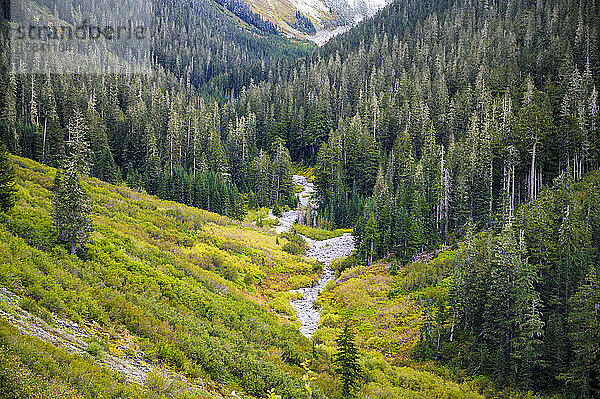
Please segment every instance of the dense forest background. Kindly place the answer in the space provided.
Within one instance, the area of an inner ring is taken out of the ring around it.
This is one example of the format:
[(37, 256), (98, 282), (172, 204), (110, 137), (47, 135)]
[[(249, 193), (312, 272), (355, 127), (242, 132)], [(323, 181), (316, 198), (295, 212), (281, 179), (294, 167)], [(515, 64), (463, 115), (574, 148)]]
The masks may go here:
[[(124, 181), (134, 188), (237, 218), (253, 206), (296, 206), (291, 175), (293, 161), (315, 167), (320, 227), (353, 227), (358, 243), (357, 260), (367, 264), (391, 254), (403, 261), (416, 260), (466, 240), (465, 259), (453, 273), (453, 293), (437, 304), (434, 340), (431, 326), (426, 327), (419, 357), (433, 357), (527, 387), (555, 389), (575, 386), (586, 395), (598, 394), (600, 354), (596, 311), (586, 306), (597, 299), (600, 232), (597, 201), (597, 180), (580, 181), (600, 163), (600, 123), (597, 88), (600, 82), (600, 5), (595, 1), (447, 1), (410, 0), (393, 3), (372, 18), (315, 50), (272, 33), (267, 22), (227, 16), (235, 6), (169, 1), (157, 10), (156, 72), (150, 76), (13, 75), (5, 61), (1, 70), (2, 100), (0, 135), (12, 152), (56, 167), (65, 152), (66, 126), (76, 109), (83, 112), (93, 153), (92, 175), (111, 182)], [(581, 337), (580, 326), (596, 325)]]

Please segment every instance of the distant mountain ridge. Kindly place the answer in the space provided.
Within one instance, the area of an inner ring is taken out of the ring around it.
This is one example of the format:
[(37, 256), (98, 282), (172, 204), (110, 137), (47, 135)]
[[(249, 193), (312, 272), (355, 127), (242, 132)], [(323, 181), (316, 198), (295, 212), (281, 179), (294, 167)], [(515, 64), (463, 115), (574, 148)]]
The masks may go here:
[[(345, 30), (338, 28), (352, 25), (362, 20), (366, 17), (371, 16), (391, 2), (390, 0), (245, 0), (252, 12), (259, 15), (264, 19), (276, 25), (280, 31), (289, 36), (314, 40), (313, 36), (318, 32), (337, 30), (338, 34)], [(306, 27), (305, 20), (309, 20), (316, 30), (302, 28)]]

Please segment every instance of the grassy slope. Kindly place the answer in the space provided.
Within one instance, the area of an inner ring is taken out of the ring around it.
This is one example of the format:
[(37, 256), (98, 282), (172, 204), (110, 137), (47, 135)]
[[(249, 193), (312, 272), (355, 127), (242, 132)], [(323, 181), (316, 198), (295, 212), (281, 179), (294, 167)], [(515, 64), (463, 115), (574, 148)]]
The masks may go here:
[[(448, 280), (458, 250), (446, 249), (432, 259), (425, 259), (400, 266), (396, 275), (390, 275), (391, 262), (382, 260), (368, 267), (343, 262), (348, 268), (344, 270), (335, 282), (328, 285), (318, 301), (323, 317), (313, 339), (328, 351), (333, 351), (330, 345), (343, 329), (345, 323), (349, 322), (356, 332), (356, 342), (363, 353), (362, 366), (372, 378), (362, 388), (361, 397), (422, 398), (436, 397), (535, 398), (534, 394), (508, 388), (500, 392), (496, 391), (489, 380), (480, 376), (465, 376), (462, 370), (443, 367), (433, 363), (415, 362), (412, 358), (413, 345), (419, 340), (420, 329), (425, 321), (424, 303), (433, 302), (437, 297), (448, 295)], [(342, 262), (332, 265), (337, 269)]]
[(30, 307), (49, 320), (51, 313), (95, 327), (96, 331), (114, 337), (126, 332), (135, 335), (135, 345), (151, 360), (193, 377), (213, 381), (215, 387), (226, 386), (261, 396), (268, 388), (275, 387), (288, 397), (304, 397), (304, 392), (298, 379), (301, 374), (295, 360), (309, 356), (309, 344), (292, 325), (282, 323), (276, 314), (259, 305), (271, 301), (263, 292), (283, 292), (289, 287), (288, 278), (304, 274), (315, 276), (312, 265), (280, 250), (285, 240), (277, 244), (274, 236), (208, 212), (155, 198), (124, 187), (112, 185), (90, 178), (84, 185), (92, 195), (94, 232), (86, 261), (67, 254), (53, 239), (50, 214), (50, 199), (54, 170), (25, 159), (15, 157), (19, 194), (17, 206), (7, 214), (0, 216), (0, 284), (33, 303)]
[[(204, 388), (192, 397), (219, 397), (232, 391), (262, 398), (271, 387), (285, 398), (306, 398), (300, 379), (304, 372), (300, 364), (306, 358), (311, 360), (311, 368), (316, 371), (313, 397), (341, 398), (330, 356), (335, 350), (334, 338), (345, 317), (357, 319), (358, 341), (364, 352), (361, 360), (366, 382), (359, 397), (404, 398), (478, 398), (473, 381), (456, 383), (411, 362), (407, 355), (420, 320), (418, 304), (405, 296), (387, 296), (398, 287), (400, 277), (390, 277), (381, 264), (372, 268), (351, 268), (323, 298), (321, 307), (328, 312), (316, 337), (319, 346), (313, 351), (308, 340), (300, 335), (294, 325), (268, 308), (289, 309), (290, 290), (300, 278), (317, 276), (312, 264), (281, 251), (287, 240), (254, 227), (221, 216), (89, 178), (84, 185), (92, 195), (95, 232), (86, 260), (70, 255), (54, 241), (50, 215), (50, 191), (55, 170), (25, 159), (13, 157), (18, 177), (19, 201), (13, 210), (0, 216), (0, 285), (19, 295), (20, 304), (52, 325), (54, 315), (77, 322), (111, 349), (128, 340), (132, 351), (140, 351), (153, 364), (180, 373), (188, 381)], [(0, 368), (0, 393), (22, 397), (54, 391), (57, 397), (139, 397), (190, 396), (187, 390), (163, 390), (159, 377), (151, 377), (144, 388), (130, 384), (121, 376), (98, 365), (91, 357), (76, 355), (19, 332), (0, 317), (0, 354), (7, 360)], [(0, 299), (0, 309), (7, 310), (7, 304)]]
[(374, 350), (385, 353), (401, 362), (409, 361), (411, 348), (414, 342), (418, 337), (418, 329), (421, 322), (419, 305), (405, 296), (394, 296), (391, 300), (388, 294), (394, 290), (398, 283), (398, 279), (387, 272), (384, 262), (380, 262), (368, 268), (360, 266), (344, 271), (338, 280), (337, 284), (328, 286), (319, 301), (322, 311), (324, 315), (315, 339), (324, 343), (331, 341), (331, 337), (337, 336), (341, 330), (346, 320), (351, 320), (357, 333), (357, 342), (363, 349)]

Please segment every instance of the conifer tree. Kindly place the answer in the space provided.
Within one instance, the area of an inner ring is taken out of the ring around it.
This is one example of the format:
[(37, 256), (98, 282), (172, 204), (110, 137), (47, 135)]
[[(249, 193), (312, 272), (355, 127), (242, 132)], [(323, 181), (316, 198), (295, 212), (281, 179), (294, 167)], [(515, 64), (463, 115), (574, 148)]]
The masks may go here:
[(348, 324), (346, 322), (344, 329), (336, 341), (338, 348), (338, 352), (335, 354), (333, 359), (336, 366), (336, 372), (341, 376), (343, 387), (343, 397), (346, 398), (353, 396), (353, 391), (358, 385), (361, 374), (361, 370), (358, 361), (359, 357), (358, 350), (354, 341), (354, 334)]
[(596, 268), (592, 267), (577, 291), (570, 301), (571, 307), (568, 317), (569, 329), (569, 336), (573, 343), (573, 359), (571, 371), (561, 377), (579, 388), (579, 393), (581, 398), (590, 398), (600, 394), (600, 279)]
[(208, 139), (206, 157), (206, 161), (210, 170), (211, 170), (217, 173), (222, 173), (228, 171), (228, 164), (225, 149), (221, 141), (220, 134), (216, 129), (211, 129)]
[(86, 243), (93, 228), (89, 215), (91, 211), (90, 197), (81, 183), (81, 178), (87, 175), (89, 168), (89, 145), (85, 138), (87, 129), (80, 111), (75, 111), (68, 126), (70, 139), (67, 143), (68, 151), (67, 157), (63, 162), (63, 170), (58, 170), (54, 181), (53, 210), (53, 219), (58, 241), (66, 245), (71, 254), (75, 254), (78, 246), (83, 247)]
[(6, 87), (3, 91), (2, 95), (3, 99), (2, 104), (3, 102), (2, 112), (0, 115), (5, 123), (6, 123), (10, 133), (7, 138), (7, 142), (11, 148), (11, 151), (18, 155), (19, 151), (19, 139), (16, 127), (17, 117), (16, 104), (17, 106), (16, 91), (16, 78), (14, 73), (10, 73), (6, 83)]
[(292, 166), (289, 152), (284, 145), (283, 140), (277, 139), (272, 165), (272, 189), (274, 202), (279, 205), (287, 203), (293, 198)]
[(160, 184), (163, 177), (161, 163), (156, 144), (156, 140), (152, 131), (148, 136), (149, 140), (148, 145), (148, 152), (146, 164), (146, 168), (144, 176), (145, 180), (145, 188), (148, 193), (156, 195), (162, 195), (160, 188)]
[(4, 144), (0, 142), (0, 211), (5, 212), (14, 206), (16, 197), (15, 178), (15, 171), (9, 159), (7, 150)]
[(270, 206), (270, 201), (269, 194), (271, 185), (270, 178), (270, 164), (268, 156), (265, 151), (261, 150), (259, 154), (254, 159), (251, 166), (253, 174), (253, 184), (255, 188), (254, 190), (257, 197), (258, 206)]
[(519, 362), (519, 368), (522, 385), (530, 389), (533, 383), (535, 374), (546, 364), (542, 358), (542, 348), (545, 322), (543, 320), (543, 304), (536, 286), (538, 281), (536, 268), (525, 257), (525, 248), (523, 235), (521, 230), (518, 246), (518, 259), (514, 281), (516, 291), (515, 296), (515, 325), (516, 335), (514, 344), (513, 355)]

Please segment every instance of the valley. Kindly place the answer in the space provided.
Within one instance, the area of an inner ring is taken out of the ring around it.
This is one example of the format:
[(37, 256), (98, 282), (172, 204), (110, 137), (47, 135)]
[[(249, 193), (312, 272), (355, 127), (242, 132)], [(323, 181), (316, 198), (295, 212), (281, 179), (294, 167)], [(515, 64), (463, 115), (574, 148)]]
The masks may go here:
[[(468, 0), (177, 0), (75, 3), (69, 0), (26, 0), (7, 3), (0, 13), (0, 357), (0, 398), (155, 399), (227, 398), (246, 399), (409, 399), (417, 398), (554, 399), (600, 399), (600, 107), (600, 2), (592, 0), (500, 1)], [(121, 40), (109, 29), (87, 38), (72, 37), (74, 49), (50, 55), (42, 37), (18, 38), (28, 24), (40, 25), (40, 33), (125, 19), (133, 20), (144, 33)], [(34, 41), (40, 51), (21, 53), (12, 50), (28, 48), (24, 40)]]
[[(246, 0), (250, 8), (257, 14), (276, 25), (285, 35), (296, 38), (309, 40), (320, 46), (326, 43), (329, 39), (346, 31), (364, 19), (371, 17), (378, 11), (387, 5), (389, 1), (383, 0), (352, 1), (340, 0)], [(310, 29), (298, 26), (298, 13), (310, 22)]]
[[(330, 357), (335, 351), (335, 332), (340, 330), (340, 319), (332, 323), (331, 313), (324, 322), (312, 305), (326, 282), (334, 278), (330, 262), (350, 253), (354, 242), (348, 233), (327, 240), (312, 240), (306, 257), (295, 257), (282, 250), (288, 240), (260, 228), (177, 203), (159, 199), (121, 185), (112, 185), (91, 177), (83, 183), (92, 195), (95, 232), (86, 260), (65, 252), (50, 235), (51, 186), (56, 171), (27, 159), (14, 157), (19, 200), (11, 212), (0, 214), (0, 284), (0, 349), (7, 360), (0, 367), (0, 375), (12, 376), (11, 390), (15, 395), (41, 395), (52, 389), (59, 398), (100, 394), (109, 397), (176, 397), (226, 398), (230, 397), (265, 398), (271, 389), (285, 397), (307, 397), (300, 380), (305, 372), (300, 363), (309, 359), (313, 394), (339, 399), (339, 385), (331, 371)], [(374, 381), (363, 388), (366, 395), (381, 391), (416, 393), (423, 381), (429, 381), (425, 392), (442, 391), (460, 398), (478, 398), (474, 385), (457, 383), (427, 371), (393, 366), (377, 352), (369, 352), (366, 370)], [(305, 306), (288, 302), (295, 281), (304, 281)], [(382, 366), (402, 380), (390, 381), (377, 373)], [(329, 266), (316, 273), (308, 258), (319, 260)], [(319, 325), (316, 350), (304, 335), (311, 336)], [(347, 271), (336, 284), (343, 288), (349, 282)], [(258, 385), (261, 378), (276, 381), (271, 385)], [(327, 299), (326, 311), (332, 313), (332, 304)], [(419, 309), (413, 308), (414, 316), (419, 319)], [(286, 307), (291, 309), (289, 318), (284, 315)]]

